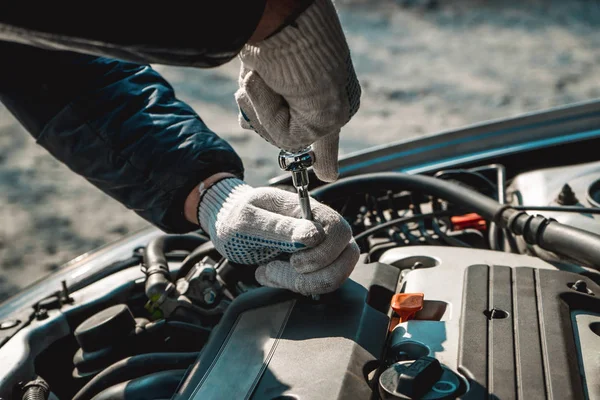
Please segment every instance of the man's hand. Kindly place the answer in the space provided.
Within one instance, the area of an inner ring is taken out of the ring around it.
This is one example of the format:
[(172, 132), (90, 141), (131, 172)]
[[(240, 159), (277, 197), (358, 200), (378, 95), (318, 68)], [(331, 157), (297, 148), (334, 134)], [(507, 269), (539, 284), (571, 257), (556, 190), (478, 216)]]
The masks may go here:
[(243, 128), (254, 130), (270, 143), (282, 149), (294, 152), (313, 144), (316, 161), (314, 167), (317, 177), (324, 181), (335, 181), (338, 176), (338, 150), (340, 129), (349, 121), (359, 108), (361, 89), (354, 70), (349, 49), (334, 6), (330, 0), (315, 0), (294, 22), (269, 38), (254, 44), (247, 44), (238, 55), (242, 62), (239, 80), (240, 87), (235, 96), (240, 110), (240, 123)]
[[(255, 277), (262, 285), (287, 289), (306, 295), (327, 293), (337, 289), (350, 274), (357, 263), (360, 251), (352, 236), (351, 227), (339, 214), (332, 209), (311, 198), (314, 221), (302, 220), (297, 194), (274, 188), (253, 188), (236, 178), (230, 178), (218, 180), (203, 193), (198, 207), (198, 220), (201, 226), (209, 235), (217, 250), (231, 261), (242, 264), (259, 264)], [(283, 261), (275, 258), (284, 253), (290, 253), (289, 260)]]

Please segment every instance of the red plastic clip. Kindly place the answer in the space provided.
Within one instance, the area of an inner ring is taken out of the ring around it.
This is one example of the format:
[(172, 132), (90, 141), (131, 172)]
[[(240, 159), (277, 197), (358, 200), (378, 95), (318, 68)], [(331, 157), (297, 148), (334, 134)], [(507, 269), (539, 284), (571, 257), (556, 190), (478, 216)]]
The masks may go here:
[(450, 219), (453, 225), (453, 230), (457, 231), (467, 229), (475, 229), (480, 231), (484, 231), (487, 229), (487, 225), (485, 219), (476, 213), (472, 213), (463, 215), (450, 217)]

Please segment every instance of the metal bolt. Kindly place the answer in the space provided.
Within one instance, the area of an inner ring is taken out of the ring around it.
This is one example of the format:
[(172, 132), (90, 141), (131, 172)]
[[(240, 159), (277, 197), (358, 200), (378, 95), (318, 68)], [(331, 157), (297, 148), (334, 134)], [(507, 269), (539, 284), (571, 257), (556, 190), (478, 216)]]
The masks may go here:
[(73, 302), (74, 301), (72, 297), (70, 297), (69, 289), (67, 285), (65, 280), (61, 280), (61, 288), (60, 299), (63, 304), (68, 304)]
[(43, 320), (47, 318), (48, 318), (48, 311), (44, 308), (39, 308), (35, 313), (35, 318), (38, 320)]
[(210, 305), (214, 304), (214, 303), (216, 299), (217, 295), (213, 289), (212, 288), (208, 288), (204, 290), (203, 295), (203, 299), (205, 303), (205, 304)]
[(213, 282), (216, 280), (216, 270), (211, 266), (207, 266), (202, 269), (202, 270), (199, 275), (202, 280)]
[(506, 311), (501, 309), (493, 308), (489, 310), (484, 311), (484, 315), (489, 319), (487, 320), (498, 319), (504, 319), (509, 317), (509, 313)]
[(579, 201), (577, 198), (570, 185), (566, 184), (563, 187), (556, 200), (557, 203), (561, 205), (576, 205)]

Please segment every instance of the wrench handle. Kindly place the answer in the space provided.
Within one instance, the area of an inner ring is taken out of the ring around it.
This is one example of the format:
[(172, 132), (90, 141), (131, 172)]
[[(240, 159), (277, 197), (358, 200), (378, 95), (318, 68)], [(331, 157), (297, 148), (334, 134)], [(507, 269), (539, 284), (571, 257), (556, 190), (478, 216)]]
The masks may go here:
[(304, 219), (309, 220), (313, 219), (309, 196), (308, 191), (305, 187), (298, 187), (297, 190), (299, 198), (299, 201), (302, 213)]
[[(303, 151), (296, 153), (290, 153), (282, 150), (279, 155), (278, 162), (281, 169), (287, 171), (291, 171), (293, 185), (298, 193), (299, 203), (302, 213), (303, 219), (309, 220), (313, 220), (312, 210), (310, 204), (310, 198), (308, 189), (309, 179), (307, 168), (311, 166), (314, 162), (314, 154), (310, 146)], [(312, 300), (316, 301), (320, 300), (320, 295), (311, 295)]]

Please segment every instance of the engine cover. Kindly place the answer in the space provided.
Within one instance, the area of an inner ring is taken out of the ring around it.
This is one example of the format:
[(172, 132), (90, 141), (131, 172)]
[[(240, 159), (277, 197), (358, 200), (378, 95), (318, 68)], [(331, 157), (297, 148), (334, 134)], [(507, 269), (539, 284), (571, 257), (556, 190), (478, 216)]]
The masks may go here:
[[(562, 271), (539, 259), (526, 256), (481, 250), (428, 246), (391, 249), (376, 263), (359, 262), (350, 278), (339, 290), (321, 297), (319, 302), (281, 290), (262, 288), (246, 293), (234, 301), (175, 396), (179, 399), (369, 399), (377, 392), (376, 369), (397, 361), (400, 351), (404, 361), (424, 356), (433, 357), (458, 378), (452, 397), (483, 398), (494, 395), (498, 398), (579, 398), (599, 396), (600, 372), (596, 357), (600, 341), (600, 288), (592, 280), (577, 273), (584, 270)], [(396, 291), (424, 293), (425, 306), (412, 320), (402, 322), (389, 333), (390, 299)], [(569, 286), (581, 280), (593, 294), (576, 291)]]
[[(600, 364), (596, 361), (600, 342), (600, 287), (591, 280), (579, 274), (585, 270), (574, 267), (572, 271), (559, 271), (553, 266), (537, 258), (527, 256), (482, 250), (439, 247), (410, 247), (391, 250), (382, 255), (380, 262), (405, 268), (417, 262), (430, 268), (405, 270), (402, 288), (404, 292), (424, 292), (425, 306), (413, 319), (400, 324), (391, 334), (390, 349), (397, 350), (406, 345), (409, 353), (420, 346), (450, 369), (467, 380), (467, 392), (460, 398), (467, 399), (495, 398), (500, 399), (579, 399), (600, 397)], [(584, 281), (589, 291), (584, 293), (571, 289), (571, 285), (579, 280)]]
[(285, 290), (266, 288), (256, 289), (242, 295), (232, 302), (218, 326), (213, 332), (198, 361), (182, 384), (175, 399), (296, 399), (329, 399), (370, 398), (372, 392), (366, 375), (377, 368), (376, 362), (384, 353), (389, 319), (386, 313), (399, 278), (399, 269), (388, 265), (359, 262), (349, 280), (337, 291), (322, 296), (318, 302)]

